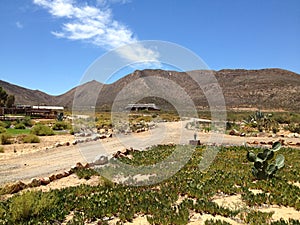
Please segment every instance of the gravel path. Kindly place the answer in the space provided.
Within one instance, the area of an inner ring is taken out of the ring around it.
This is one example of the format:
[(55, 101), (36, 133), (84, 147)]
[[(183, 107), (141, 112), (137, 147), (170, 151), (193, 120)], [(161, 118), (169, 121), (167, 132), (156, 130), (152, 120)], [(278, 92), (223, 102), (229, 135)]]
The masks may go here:
[[(111, 155), (116, 152), (124, 150), (126, 148), (132, 147), (135, 149), (144, 149), (147, 147), (158, 144), (167, 144), (171, 142), (177, 144), (187, 144), (190, 139), (193, 139), (194, 131), (185, 129), (185, 122), (168, 122), (166, 123), (159, 123), (155, 129), (142, 133), (127, 135), (118, 135), (112, 138), (102, 140), (73, 146), (55, 148), (33, 152), (6, 159), (0, 159), (0, 184), (20, 180), (26, 182), (33, 178), (43, 177), (69, 169), (78, 162), (85, 163), (93, 161), (97, 155)], [(237, 145), (242, 145), (247, 141), (276, 141), (276, 138), (263, 138), (257, 137), (249, 138), (225, 135), (224, 134), (223, 141), (224, 144)], [(211, 140), (211, 134), (207, 133), (198, 133), (198, 138), (205, 144), (209, 144)], [(288, 141), (300, 142), (299, 138), (290, 140)]]

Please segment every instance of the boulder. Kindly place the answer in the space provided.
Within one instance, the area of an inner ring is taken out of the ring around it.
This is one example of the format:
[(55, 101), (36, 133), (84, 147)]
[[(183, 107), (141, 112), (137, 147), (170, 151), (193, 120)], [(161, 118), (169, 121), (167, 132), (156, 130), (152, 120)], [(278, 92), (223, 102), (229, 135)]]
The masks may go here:
[(101, 134), (105, 134), (106, 132), (106, 130), (102, 128), (103, 129), (99, 129), (99, 133)]
[(64, 174), (63, 173), (59, 173), (57, 174), (56, 175), (56, 179), (60, 179), (64, 177)]
[(106, 156), (100, 155), (102, 156), (97, 156), (95, 160), (93, 161), (93, 165), (104, 165), (108, 163), (108, 157)]
[(38, 179), (33, 178), (29, 184), (27, 185), (30, 187), (37, 187), (41, 185), (41, 181)]
[(12, 194), (16, 193), (26, 188), (27, 186), (27, 185), (20, 181), (16, 183), (11, 185), (6, 188), (7, 192), (7, 193)]
[(240, 136), (240, 134), (237, 130), (233, 129), (229, 132), (229, 135), (236, 136)]
[(48, 185), (50, 183), (50, 179), (47, 177), (43, 178), (41, 178), (40, 181), (41, 185)]
[(85, 167), (79, 162), (77, 162), (75, 168), (80, 169)]
[(52, 174), (54, 175), (49, 176), (50, 183), (51, 182), (53, 181), (56, 180), (56, 175)]
[(61, 143), (58, 142), (57, 143), (56, 142), (54, 146), (55, 148), (63, 146)]

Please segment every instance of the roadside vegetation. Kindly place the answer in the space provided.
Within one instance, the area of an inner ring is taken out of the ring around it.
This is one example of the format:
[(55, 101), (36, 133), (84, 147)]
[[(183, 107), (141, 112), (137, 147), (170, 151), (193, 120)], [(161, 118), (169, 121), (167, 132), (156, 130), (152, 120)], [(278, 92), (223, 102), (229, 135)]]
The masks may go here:
[[(280, 220), (274, 221), (272, 218), (273, 212), (263, 212), (259, 210), (274, 205), (290, 207), (300, 212), (299, 186), (296, 185), (300, 176), (299, 151), (289, 148), (281, 148), (280, 153), (285, 156), (285, 166), (272, 176), (267, 179), (258, 179), (251, 173), (252, 163), (247, 160), (246, 154), (250, 151), (257, 155), (262, 149), (243, 147), (222, 147), (212, 165), (205, 171), (201, 171), (198, 166), (205, 151), (205, 146), (197, 148), (187, 164), (173, 176), (159, 183), (148, 186), (129, 186), (114, 183), (98, 175), (102, 182), (97, 186), (82, 185), (75, 187), (69, 187), (58, 190), (52, 190), (48, 192), (34, 191), (28, 191), (20, 194), (16, 194), (6, 200), (0, 201), (0, 224), (59, 224), (64, 222), (68, 224), (84, 224), (88, 223), (107, 224), (110, 220), (115, 219), (119, 225), (132, 220), (139, 216), (145, 216), (150, 224), (187, 224), (194, 213), (217, 215), (244, 224), (299, 224), (300, 220)], [(153, 164), (170, 155), (175, 150), (175, 146), (157, 146), (145, 151), (132, 152), (132, 159), (126, 158), (118, 159), (128, 164), (136, 166)], [(239, 195), (244, 205), (238, 205), (234, 208), (219, 205), (214, 201), (217, 197), (235, 196)], [(96, 173), (91, 169), (83, 169), (76, 172), (80, 177), (87, 179)], [(231, 224), (221, 220), (209, 219), (204, 224)], [(183, 154), (186, 147), (182, 146)], [(258, 194), (252, 191), (259, 190)]]

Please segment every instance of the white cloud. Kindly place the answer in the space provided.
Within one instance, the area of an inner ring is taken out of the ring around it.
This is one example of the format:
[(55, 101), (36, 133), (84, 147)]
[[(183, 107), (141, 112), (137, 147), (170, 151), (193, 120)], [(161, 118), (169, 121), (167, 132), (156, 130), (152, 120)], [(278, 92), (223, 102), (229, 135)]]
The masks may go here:
[[(82, 40), (87, 41), (97, 46), (107, 49), (113, 49), (128, 44), (136, 42), (137, 40), (132, 31), (128, 27), (113, 19), (113, 15), (111, 9), (109, 8), (109, 4), (119, 3), (123, 4), (129, 2), (128, 0), (97, 0), (97, 4), (106, 5), (102, 7), (89, 6), (91, 5), (81, 3), (80, 5), (74, 0), (33, 0), (34, 3), (48, 10), (50, 14), (54, 16), (54, 17), (67, 19), (68, 21), (62, 25), (61, 31), (51, 31), (52, 34), (59, 38), (66, 38), (72, 40)], [(139, 49), (129, 49), (120, 51), (120, 53), (123, 57), (132, 61), (137, 59), (141, 60), (156, 61), (159, 56), (151, 50), (147, 49), (140, 45)]]
[(24, 28), (23, 24), (20, 22), (18, 21), (14, 24), (16, 24), (17, 28), (22, 29)]

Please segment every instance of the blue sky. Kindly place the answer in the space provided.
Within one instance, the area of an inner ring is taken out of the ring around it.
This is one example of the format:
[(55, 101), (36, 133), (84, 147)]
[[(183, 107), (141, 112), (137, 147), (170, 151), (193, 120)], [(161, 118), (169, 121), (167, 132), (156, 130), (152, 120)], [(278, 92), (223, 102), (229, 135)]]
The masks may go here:
[[(173, 42), (189, 49), (201, 57), (210, 68), (216, 70), (231, 68), (258, 69), (263, 68), (283, 68), (300, 74), (300, 0), (294, 0), (186, 0), (61, 0), (0, 0), (0, 7), (0, 79), (32, 89), (38, 89), (54, 95), (62, 94), (78, 84), (87, 68), (99, 57), (112, 49), (122, 45), (145, 40), (159, 40)], [(156, 57), (150, 52), (147, 57)]]

